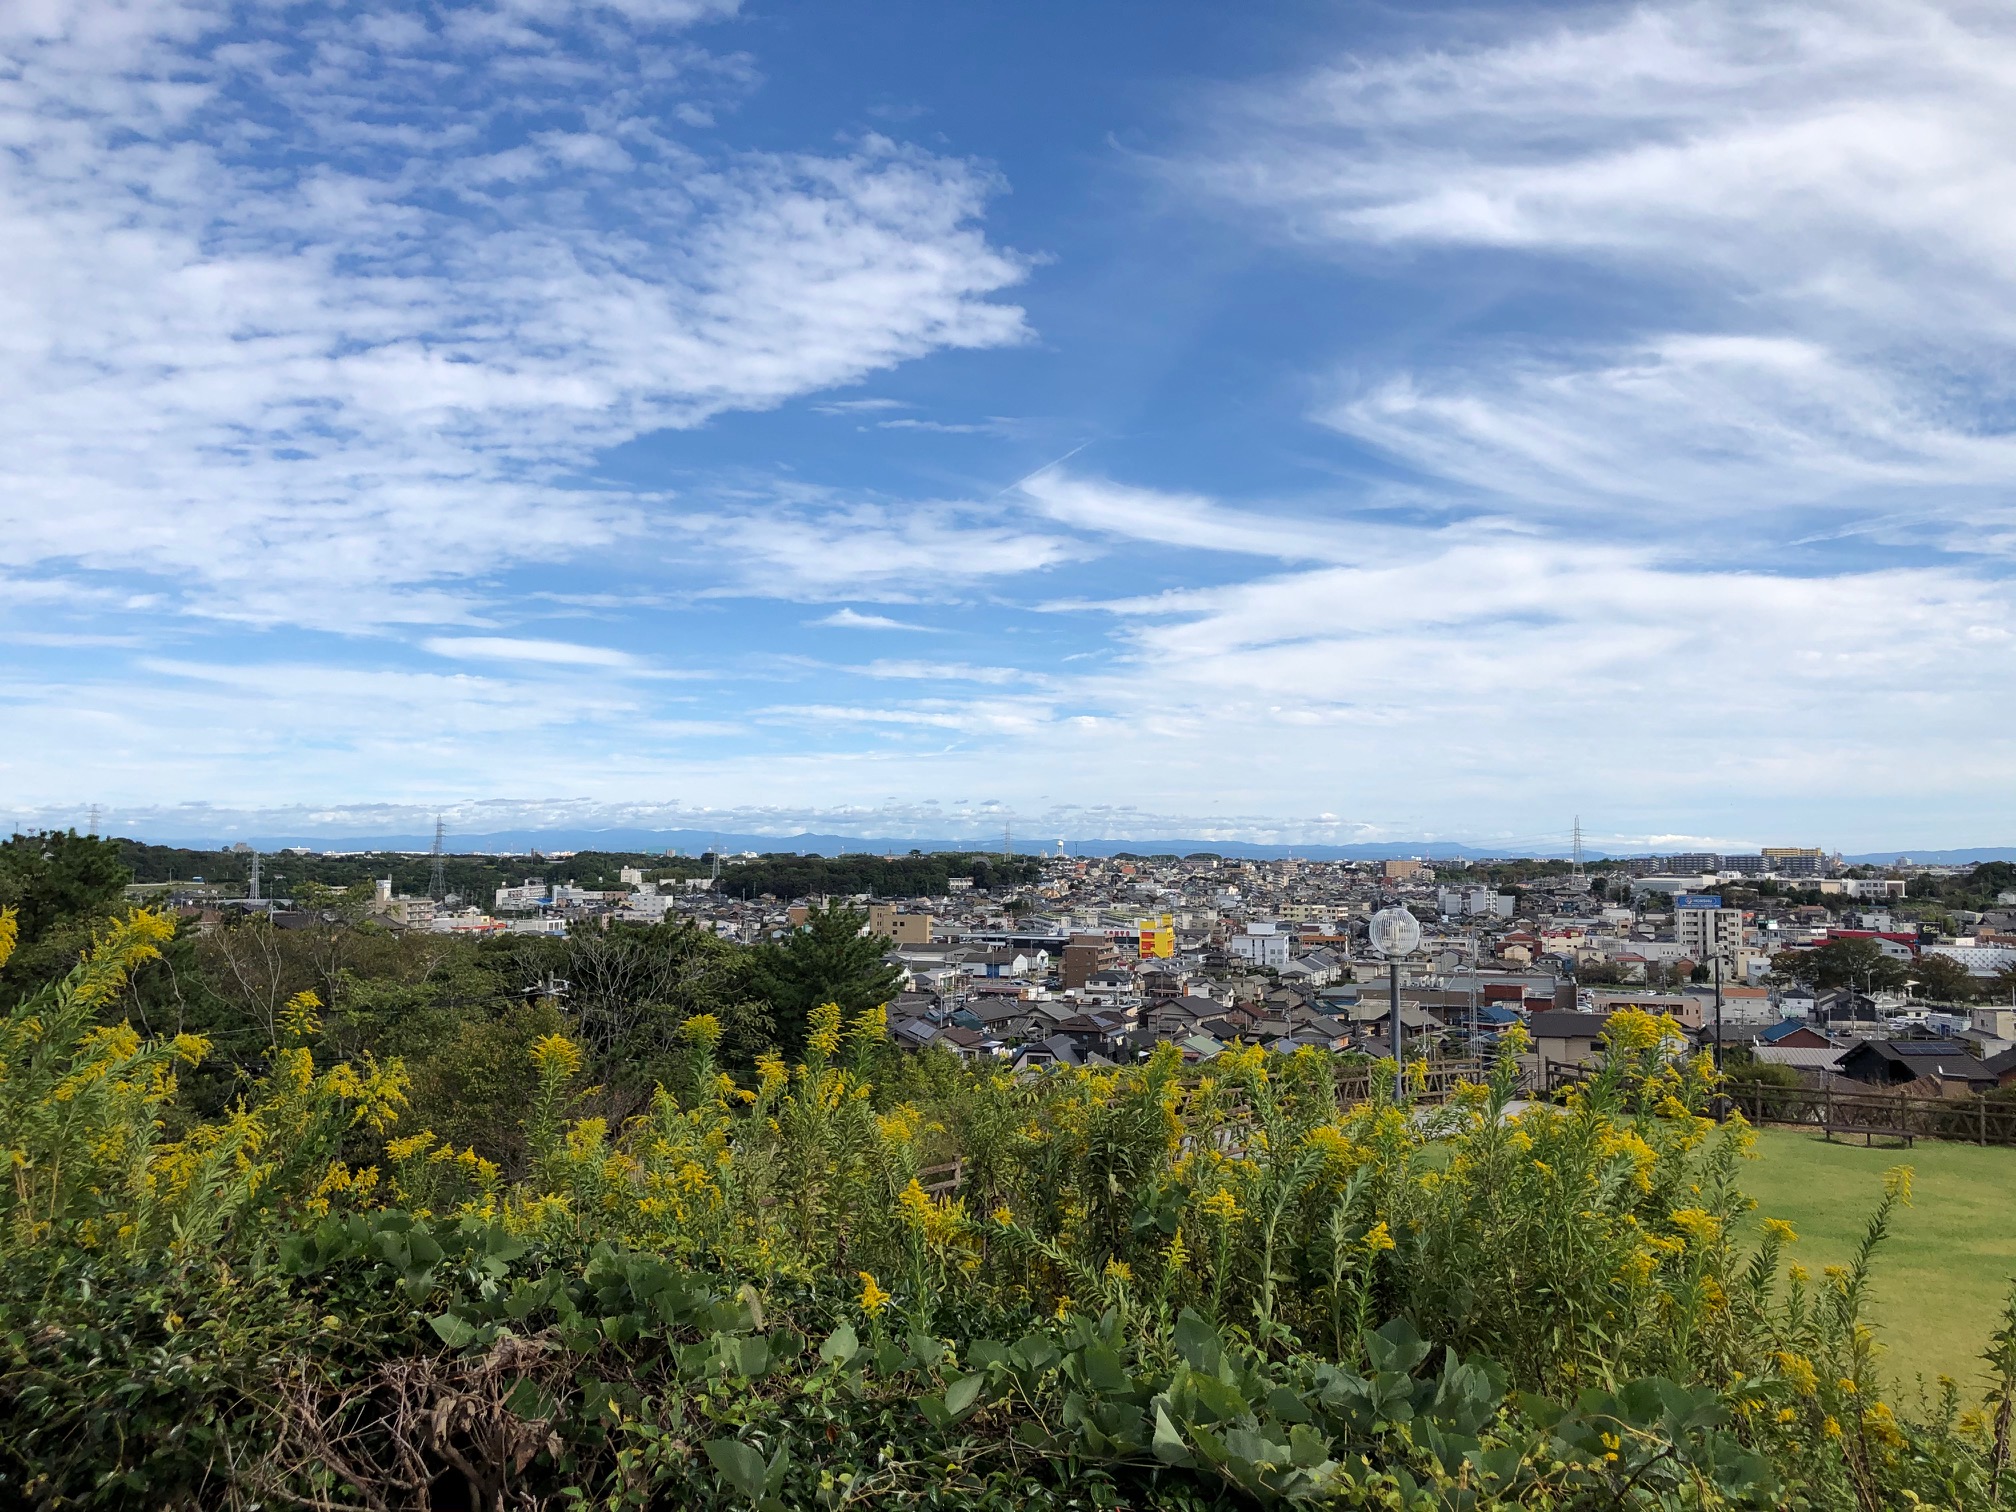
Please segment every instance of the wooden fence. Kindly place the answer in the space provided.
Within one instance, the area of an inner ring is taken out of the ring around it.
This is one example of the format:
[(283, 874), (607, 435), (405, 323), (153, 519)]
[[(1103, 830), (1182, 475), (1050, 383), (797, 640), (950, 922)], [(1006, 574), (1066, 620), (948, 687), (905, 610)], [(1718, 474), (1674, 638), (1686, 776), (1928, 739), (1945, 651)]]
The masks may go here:
[[(1410, 1100), (1416, 1103), (1442, 1103), (1449, 1099), (1460, 1084), (1488, 1082), (1491, 1068), (1475, 1060), (1430, 1062), (1424, 1072), (1410, 1071), (1407, 1089)], [(1339, 1103), (1345, 1106), (1369, 1100), (1373, 1096), (1374, 1078), (1371, 1067), (1361, 1065), (1341, 1066), (1336, 1074)]]
[(1725, 1095), (1725, 1101), (1755, 1125), (1771, 1124), (1853, 1131), (1863, 1129), (1903, 1131), (1918, 1137), (1990, 1145), (2016, 1145), (2016, 1102), (1984, 1095), (1961, 1097), (1919, 1097), (1877, 1092), (1851, 1093), (1836, 1090), (1736, 1084)]

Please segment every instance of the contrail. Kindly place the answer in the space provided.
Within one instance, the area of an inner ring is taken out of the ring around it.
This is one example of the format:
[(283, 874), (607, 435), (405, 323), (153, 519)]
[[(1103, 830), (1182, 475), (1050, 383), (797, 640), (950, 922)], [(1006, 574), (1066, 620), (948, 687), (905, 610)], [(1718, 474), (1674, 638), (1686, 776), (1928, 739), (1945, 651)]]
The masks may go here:
[(1021, 487), (1030, 480), (1068, 460), (1091, 444), (1089, 440), (1074, 447), (1059, 457), (1042, 465), (1012, 482), (997, 492), (992, 498), (998, 498)]

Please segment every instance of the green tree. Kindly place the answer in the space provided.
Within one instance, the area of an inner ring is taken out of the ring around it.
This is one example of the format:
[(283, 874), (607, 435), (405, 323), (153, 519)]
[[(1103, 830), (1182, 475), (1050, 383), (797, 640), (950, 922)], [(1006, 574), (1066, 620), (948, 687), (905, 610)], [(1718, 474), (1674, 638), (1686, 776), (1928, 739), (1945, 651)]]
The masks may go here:
[(1859, 992), (1900, 987), (1911, 973), (1904, 963), (1886, 954), (1878, 942), (1870, 938), (1834, 938), (1811, 950), (1782, 952), (1773, 958), (1773, 970), (1781, 975), (1815, 988), (1851, 987)]
[(807, 923), (780, 942), (759, 946), (752, 964), (752, 983), (771, 1006), (778, 1040), (789, 1055), (796, 1055), (804, 1046), (810, 1010), (821, 1004), (834, 1001), (848, 1016), (887, 1002), (900, 988), (902, 972), (882, 959), (893, 943), (888, 937), (866, 933), (863, 912), (831, 904), (810, 913)]
[(67, 831), (16, 834), (0, 844), (0, 908), (16, 909), (19, 940), (6, 974), (4, 1002), (18, 1001), (67, 973), (87, 946), (100, 922), (123, 912), (123, 890), (133, 875), (119, 860), (119, 842)]
[(1925, 954), (1917, 961), (1911, 970), (1918, 983), (1920, 996), (1934, 1001), (1949, 1002), (1964, 1002), (1973, 999), (1978, 993), (1977, 983), (1964, 966), (1952, 957), (1940, 954)]

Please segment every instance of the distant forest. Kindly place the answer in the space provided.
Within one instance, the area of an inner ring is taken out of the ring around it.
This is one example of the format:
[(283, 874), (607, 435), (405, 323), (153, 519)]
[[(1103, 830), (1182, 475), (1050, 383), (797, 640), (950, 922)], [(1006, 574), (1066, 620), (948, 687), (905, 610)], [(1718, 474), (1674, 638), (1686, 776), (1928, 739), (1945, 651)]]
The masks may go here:
[[(1039, 880), (1042, 864), (1034, 857), (1003, 858), (979, 853), (912, 853), (904, 856), (771, 854), (749, 859), (724, 857), (720, 891), (734, 898), (868, 895), (898, 897), (944, 894), (951, 877), (972, 877), (975, 889), (1017, 888)], [(443, 866), (448, 893), (486, 905), (498, 887), (530, 880), (571, 883), (590, 889), (618, 889), (620, 869), (634, 866), (652, 880), (704, 877), (712, 871), (712, 858), (629, 852), (580, 852), (565, 857), (446, 855)], [(338, 891), (375, 878), (392, 877), (395, 893), (424, 896), (430, 882), (431, 858), (424, 854), (379, 852), (348, 855), (305, 855), (282, 851), (261, 855), (262, 893), (286, 898), (306, 883)], [(249, 885), (251, 852), (151, 845), (127, 839), (118, 840), (118, 859), (141, 883), (204, 881), (242, 894)]]
[(1038, 882), (1043, 864), (1035, 857), (1010, 857), (970, 852), (911, 853), (903, 856), (845, 855), (831, 858), (812, 855), (776, 854), (732, 863), (724, 868), (718, 888), (726, 896), (748, 900), (768, 894), (780, 898), (821, 895), (842, 896), (861, 894), (895, 898), (946, 894), (950, 877), (971, 877), (975, 890), (1010, 890)]

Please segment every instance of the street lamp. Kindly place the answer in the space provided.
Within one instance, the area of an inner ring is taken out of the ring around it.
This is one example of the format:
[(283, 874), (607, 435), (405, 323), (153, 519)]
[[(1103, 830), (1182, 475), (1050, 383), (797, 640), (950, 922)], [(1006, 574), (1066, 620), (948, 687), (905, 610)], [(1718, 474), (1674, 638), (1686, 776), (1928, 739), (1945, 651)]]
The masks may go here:
[(1397, 905), (1379, 911), (1370, 919), (1369, 934), (1372, 949), (1388, 959), (1390, 1003), (1389, 1038), (1396, 1065), (1395, 1100), (1404, 1100), (1405, 1076), (1400, 990), (1400, 957), (1411, 954), (1420, 944), (1421, 932), (1419, 923), (1408, 909)]

